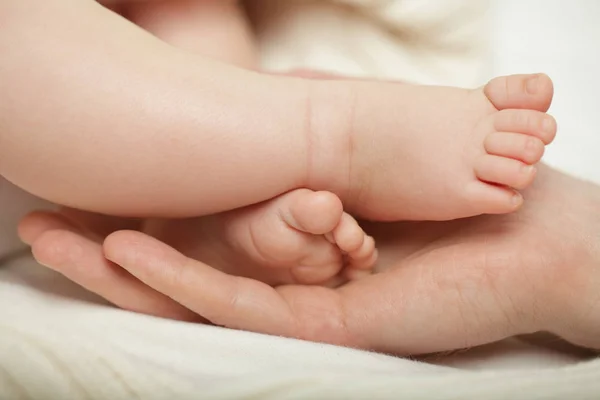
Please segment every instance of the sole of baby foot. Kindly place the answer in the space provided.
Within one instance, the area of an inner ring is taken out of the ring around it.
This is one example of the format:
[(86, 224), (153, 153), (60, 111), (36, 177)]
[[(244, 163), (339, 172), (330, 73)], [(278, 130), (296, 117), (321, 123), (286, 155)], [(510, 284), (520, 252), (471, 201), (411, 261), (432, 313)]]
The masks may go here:
[(354, 218), (344, 212), (342, 204), (338, 197), (328, 192), (316, 192), (306, 189), (298, 189), (261, 204), (231, 213), (224, 218), (225, 236), (238, 253), (242, 252), (256, 264), (264, 267), (277, 268), (289, 268), (294, 281), (289, 283), (316, 284), (323, 284), (338, 276), (344, 267), (354, 271), (361, 271), (355, 275), (370, 273), (377, 259), (374, 240), (365, 234)]

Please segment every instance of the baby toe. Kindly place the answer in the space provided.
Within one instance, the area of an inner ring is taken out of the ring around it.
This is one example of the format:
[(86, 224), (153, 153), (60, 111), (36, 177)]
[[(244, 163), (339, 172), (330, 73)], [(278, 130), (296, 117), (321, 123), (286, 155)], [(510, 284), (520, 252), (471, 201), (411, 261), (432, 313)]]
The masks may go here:
[(511, 189), (504, 186), (499, 186), (487, 183), (478, 180), (470, 183), (465, 189), (465, 194), (469, 200), (472, 209), (478, 211), (472, 215), (487, 214), (503, 214), (513, 212), (520, 208), (523, 203), (523, 198), (521, 194)]
[(542, 112), (530, 110), (519, 110), (512, 109), (508, 110), (503, 110), (492, 115), (494, 130), (501, 132), (512, 132), (525, 134), (537, 137), (546, 145), (551, 143), (555, 138), (557, 130), (557, 125), (555, 119), (551, 116)]
[(545, 145), (541, 140), (535, 137), (511, 132), (494, 132), (486, 137), (484, 143), (484, 147), (487, 153), (493, 155), (519, 160), (527, 164), (534, 164), (540, 161), (545, 151)]
[(515, 75), (498, 77), (490, 81), (484, 88), (484, 93), (490, 101), (498, 110), (509, 109), (527, 109), (536, 110), (544, 112), (548, 110), (552, 101), (554, 89), (552, 81), (546, 74), (526, 74), (524, 75)]
[(525, 164), (517, 160), (493, 155), (486, 154), (480, 157), (476, 162), (474, 166), (475, 173), (478, 179), (485, 182), (511, 187), (517, 189), (523, 189), (527, 187), (532, 183), (536, 173), (536, 169), (534, 166)]
[(355, 219), (348, 214), (344, 213), (338, 226), (332, 232), (334, 241), (344, 253), (350, 254), (361, 248), (364, 242), (366, 235)]
[(340, 199), (332, 193), (328, 192), (314, 192), (307, 189), (300, 189), (292, 192), (284, 197), (284, 200), (279, 202), (279, 210), (280, 214), (286, 223), (295, 229), (311, 234), (317, 235), (321, 235), (331, 231), (339, 224), (343, 211), (343, 207)]
[(345, 213), (340, 224), (333, 233), (335, 242), (338, 246), (347, 256), (347, 263), (351, 268), (364, 269), (372, 268), (376, 259), (372, 259), (375, 252), (375, 244), (374, 239), (366, 234), (353, 217)]
[[(362, 264), (368, 264), (368, 262), (377, 251), (374, 238), (365, 234), (365, 236), (362, 245), (350, 254), (352, 258), (351, 262), (354, 262)], [(372, 265), (368, 266), (371, 267)]]

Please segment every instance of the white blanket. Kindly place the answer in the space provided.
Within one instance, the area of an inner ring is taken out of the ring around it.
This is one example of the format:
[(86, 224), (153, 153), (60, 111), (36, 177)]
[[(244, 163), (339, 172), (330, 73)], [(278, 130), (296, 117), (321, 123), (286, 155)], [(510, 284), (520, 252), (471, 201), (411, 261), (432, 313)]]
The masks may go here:
[[(600, 399), (600, 361), (585, 361), (577, 351), (559, 350), (515, 339), (450, 356), (431, 358), (425, 363), (323, 345), (153, 318), (116, 309), (52, 272), (39, 266), (28, 256), (5, 258), (0, 271), (0, 399), (229, 399), (233, 398), (290, 399)], [(557, 77), (557, 96), (572, 94), (555, 113), (570, 124), (568, 134), (583, 140), (559, 139), (559, 147), (567, 141), (566, 151), (549, 154), (551, 163), (593, 179), (592, 168), (578, 149), (590, 148), (599, 139), (591, 134), (595, 116), (582, 120), (578, 112), (588, 104), (579, 92), (576, 97), (560, 84), (575, 81), (556, 47), (558, 35), (551, 44), (534, 38), (548, 39), (543, 30), (554, 32), (544, 24), (553, 16), (555, 23), (564, 23), (564, 1), (505, 1), (499, 13), (501, 20), (486, 20), (485, 2), (477, 0), (348, 0), (334, 2), (264, 0), (258, 27), (266, 66), (272, 69), (307, 67), (363, 76), (367, 75), (429, 83), (476, 86), (492, 75), (485, 58), (486, 32), (499, 31), (494, 47), (505, 57), (496, 61), (496, 71), (509, 72), (539, 68)], [(0, 241), (0, 256), (15, 250), (14, 227), (19, 216), (39, 203), (0, 181), (0, 225), (7, 230)], [(584, 0), (572, 2), (565, 18), (583, 20), (594, 3)], [(581, 53), (578, 71), (593, 78), (593, 59)], [(594, 85), (599, 92), (600, 82), (586, 82), (587, 88)], [(538, 45), (546, 45), (538, 52), (545, 57), (535, 59)], [(595, 24), (578, 28), (587, 33)], [(553, 48), (556, 61), (547, 52)], [(566, 49), (574, 51), (562, 37)], [(582, 34), (577, 43), (588, 37)]]

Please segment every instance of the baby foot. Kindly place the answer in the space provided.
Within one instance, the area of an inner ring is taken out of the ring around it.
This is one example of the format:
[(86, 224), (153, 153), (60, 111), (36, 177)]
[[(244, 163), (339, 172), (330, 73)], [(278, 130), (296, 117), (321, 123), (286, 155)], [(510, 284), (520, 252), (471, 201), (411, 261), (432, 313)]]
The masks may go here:
[(484, 214), (509, 213), (519, 208), (524, 200), (518, 191), (530, 186), (536, 174), (535, 164), (542, 158), (545, 146), (552, 142), (557, 131), (555, 119), (545, 113), (552, 99), (552, 83), (546, 75), (517, 75), (493, 79), (483, 88), (472, 90), (446, 87), (357, 83), (353, 108), (351, 131), (352, 147), (350, 188), (346, 191), (334, 191), (342, 197), (345, 208), (354, 215), (375, 220), (446, 220)]
[(306, 284), (334, 284), (339, 280), (354, 279), (370, 274), (377, 260), (374, 239), (366, 235), (355, 219), (343, 211), (342, 203), (337, 196), (327, 192), (316, 192), (306, 189), (298, 189), (266, 202), (213, 216), (184, 221), (155, 221), (146, 227), (146, 232), (168, 243), (188, 256), (216, 266), (223, 271), (240, 276), (252, 277), (271, 284), (301, 283)]
[(350, 277), (370, 272), (376, 261), (376, 253), (373, 239), (365, 234), (354, 218), (344, 212), (341, 202), (335, 195), (327, 192), (314, 192), (307, 189), (298, 189), (262, 204), (226, 214), (222, 217), (223, 237), (236, 253), (244, 255), (263, 267), (280, 268), (289, 268), (296, 282), (308, 284), (316, 284), (325, 282), (334, 277), (346, 266)]

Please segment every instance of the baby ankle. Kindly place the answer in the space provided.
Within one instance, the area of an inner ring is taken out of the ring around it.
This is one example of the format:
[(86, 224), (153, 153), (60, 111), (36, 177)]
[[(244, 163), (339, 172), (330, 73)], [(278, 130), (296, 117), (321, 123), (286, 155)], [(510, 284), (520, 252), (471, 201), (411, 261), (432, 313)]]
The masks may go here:
[(355, 98), (352, 86), (343, 81), (332, 81), (310, 80), (309, 85), (307, 105), (306, 140), (307, 168), (306, 177), (307, 187), (316, 191), (322, 190), (331, 192), (342, 198), (347, 197), (350, 187), (351, 164), (354, 150), (352, 143), (353, 125), (353, 114)]

